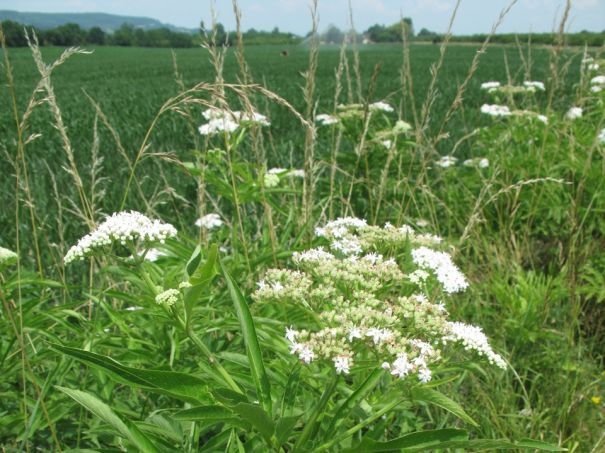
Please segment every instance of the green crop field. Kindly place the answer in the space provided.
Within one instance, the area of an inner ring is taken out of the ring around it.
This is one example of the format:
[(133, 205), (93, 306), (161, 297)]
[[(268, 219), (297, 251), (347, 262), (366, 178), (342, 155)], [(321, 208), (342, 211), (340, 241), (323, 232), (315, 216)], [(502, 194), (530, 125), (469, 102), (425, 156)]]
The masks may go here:
[(430, 44), (335, 46), (287, 46), (176, 49), (98, 47), (87, 53), (56, 48), (3, 49), (0, 97), (0, 191), (0, 448), (7, 451), (494, 451), (498, 450), (598, 452), (604, 450), (605, 233), (605, 63), (598, 49)]

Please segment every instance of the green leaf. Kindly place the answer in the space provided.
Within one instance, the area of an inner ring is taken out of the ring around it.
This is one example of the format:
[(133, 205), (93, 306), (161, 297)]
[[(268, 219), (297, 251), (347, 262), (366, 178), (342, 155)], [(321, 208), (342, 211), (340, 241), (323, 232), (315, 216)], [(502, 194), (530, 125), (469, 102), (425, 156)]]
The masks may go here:
[(201, 256), (200, 247), (197, 246), (190, 259), (187, 265), (187, 272), (189, 276), (189, 282), (192, 286), (186, 289), (184, 295), (184, 303), (186, 315), (186, 321), (189, 325), (193, 308), (214, 278), (218, 273), (216, 266), (218, 258), (218, 246), (214, 244), (209, 248), (208, 256), (204, 264), (200, 266)]
[(208, 406), (200, 406), (176, 412), (172, 417), (176, 420), (200, 421), (215, 420), (220, 420), (233, 417), (234, 413), (223, 406), (215, 405)]
[(219, 261), (229, 290), (230, 295), (235, 307), (250, 364), (253, 379), (257, 389), (257, 396), (262, 406), (268, 414), (272, 414), (272, 409), (271, 393), (270, 384), (264, 366), (261, 350), (252, 316), (245, 300), (239, 288), (226, 269), (221, 261)]
[(224, 389), (216, 389), (211, 391), (212, 396), (218, 401), (223, 404), (229, 407), (232, 407), (240, 403), (248, 403), (248, 400), (245, 395), (234, 391), (230, 389), (222, 388)]
[(478, 428), (478, 425), (464, 410), (459, 404), (442, 393), (433, 389), (425, 387), (417, 387), (411, 390), (413, 400), (431, 403), (442, 408), (455, 415), (466, 422)]
[(281, 445), (288, 440), (288, 438), (299, 420), (303, 414), (299, 414), (299, 415), (280, 418), (277, 423), (275, 428), (275, 432), (278, 443), (278, 445)]
[(275, 432), (275, 426), (269, 415), (265, 412), (261, 406), (247, 403), (241, 403), (234, 406), (232, 409), (239, 414), (242, 418), (244, 420), (251, 424), (270, 444), (270, 440)]
[(383, 369), (375, 369), (368, 377), (338, 408), (333, 418), (327, 431), (328, 435), (333, 432), (335, 428), (339, 426), (342, 421), (349, 415), (351, 410), (371, 392), (380, 381), (384, 373)]
[(519, 447), (533, 449), (537, 449), (545, 451), (555, 451), (553, 452), (562, 451), (567, 451), (566, 448), (559, 447), (540, 441), (529, 439), (523, 439), (515, 444)]
[(78, 390), (57, 386), (58, 389), (66, 394), (102, 420), (111, 426), (123, 437), (127, 439), (141, 451), (146, 452), (160, 452), (153, 443), (131, 422), (127, 420), (122, 420), (108, 405), (89, 393)]
[(191, 277), (197, 269), (201, 260), (201, 246), (197, 245), (192, 254), (186, 265), (186, 271), (188, 276)]
[(56, 350), (83, 362), (94, 368), (105, 372), (118, 382), (145, 389), (196, 404), (203, 403), (201, 397), (207, 394), (207, 382), (197, 377), (184, 373), (159, 370), (142, 370), (125, 366), (110, 358), (84, 350), (54, 344), (50, 346)]
[(442, 443), (454, 441), (467, 441), (468, 437), (467, 431), (456, 429), (437, 429), (411, 433), (390, 441), (384, 442), (378, 442), (371, 439), (364, 439), (357, 447), (346, 451), (380, 452), (424, 450), (438, 448), (443, 448)]

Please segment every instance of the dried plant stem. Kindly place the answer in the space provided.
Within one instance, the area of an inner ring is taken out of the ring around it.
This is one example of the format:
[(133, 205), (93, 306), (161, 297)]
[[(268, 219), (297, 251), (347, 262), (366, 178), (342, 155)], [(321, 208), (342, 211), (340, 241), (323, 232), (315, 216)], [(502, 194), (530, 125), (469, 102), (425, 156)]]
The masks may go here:
[[(315, 108), (315, 92), (316, 72), (318, 64), (319, 43), (317, 33), (319, 20), (318, 11), (318, 0), (313, 0), (311, 7), (312, 25), (309, 54), (309, 67), (304, 75), (305, 81), (305, 86), (303, 90), (306, 109), (305, 116), (312, 125)], [(304, 225), (310, 225), (312, 220), (314, 194), (314, 160), (315, 138), (315, 128), (311, 125), (306, 130), (305, 136), (304, 157), (303, 206), (303, 214), (302, 219)]]

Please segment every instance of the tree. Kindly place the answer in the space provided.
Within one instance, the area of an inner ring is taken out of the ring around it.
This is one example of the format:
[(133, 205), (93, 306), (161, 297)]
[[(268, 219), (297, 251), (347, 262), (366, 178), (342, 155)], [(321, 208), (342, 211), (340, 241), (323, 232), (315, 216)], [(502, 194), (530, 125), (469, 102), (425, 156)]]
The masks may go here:
[(343, 32), (336, 26), (331, 24), (326, 32), (320, 37), (325, 41), (329, 43), (342, 43), (344, 36)]
[(25, 33), (24, 26), (16, 22), (8, 20), (1, 22), (1, 24), (7, 47), (27, 47), (27, 41), (25, 37)]
[(134, 42), (134, 27), (130, 24), (125, 23), (113, 33), (112, 39), (112, 43), (119, 46), (132, 46)]
[(88, 32), (86, 40), (89, 44), (100, 45), (104, 45), (106, 40), (106, 34), (101, 28), (96, 26), (91, 28)]

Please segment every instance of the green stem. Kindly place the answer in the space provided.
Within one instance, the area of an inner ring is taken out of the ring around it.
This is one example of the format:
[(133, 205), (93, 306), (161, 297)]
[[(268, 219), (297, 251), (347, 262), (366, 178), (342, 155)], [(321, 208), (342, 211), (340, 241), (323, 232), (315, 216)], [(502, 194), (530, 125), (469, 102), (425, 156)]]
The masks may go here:
[(332, 394), (336, 387), (339, 376), (335, 372), (331, 381), (324, 391), (318, 403), (306, 424), (302, 432), (293, 449), (294, 452), (298, 451), (308, 441), (316, 426), (318, 418), (323, 411)]
[(314, 450), (316, 452), (328, 450), (333, 446), (346, 439), (372, 423), (383, 415), (390, 411), (397, 406), (405, 401), (405, 399), (397, 399), (387, 404), (383, 408), (367, 419), (354, 426), (339, 436), (336, 437), (330, 441), (320, 446)]
[[(210, 364), (220, 375), (232, 390), (238, 393), (243, 394), (242, 390), (223, 366), (218, 361), (216, 357), (199, 337), (195, 334), (191, 328), (178, 314), (175, 310), (169, 310), (168, 308), (164, 307), (171, 315), (187, 336), (197, 347), (207, 359)], [(137, 260), (138, 269), (143, 279), (147, 284), (154, 295), (158, 295), (158, 291), (157, 287), (147, 272), (142, 264), (142, 260)], [(136, 255), (132, 254), (134, 255), (136, 261)]]

